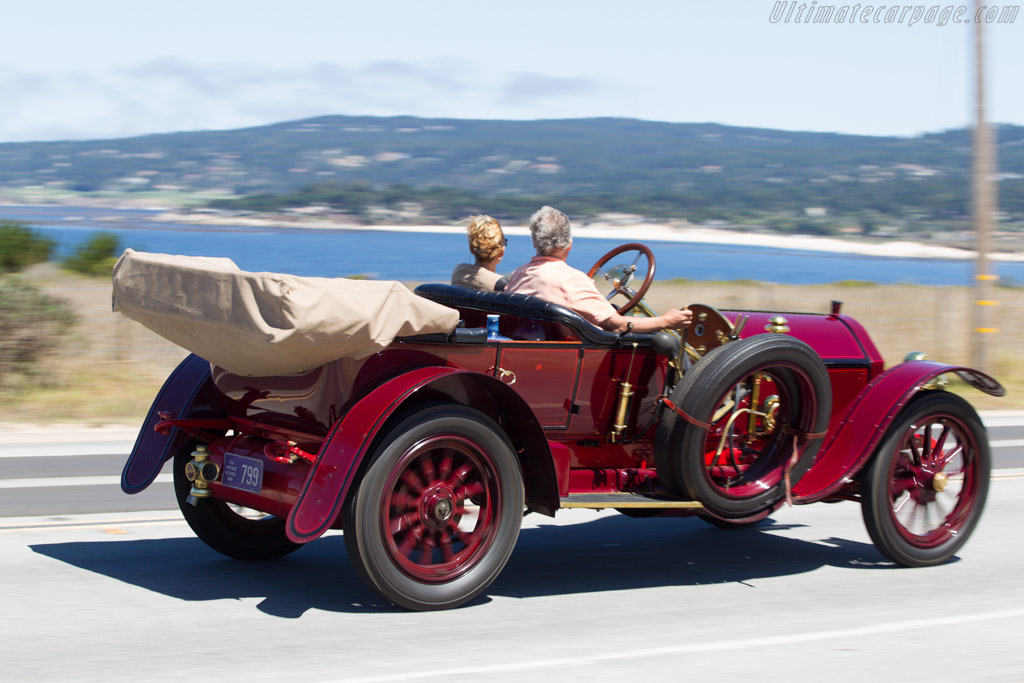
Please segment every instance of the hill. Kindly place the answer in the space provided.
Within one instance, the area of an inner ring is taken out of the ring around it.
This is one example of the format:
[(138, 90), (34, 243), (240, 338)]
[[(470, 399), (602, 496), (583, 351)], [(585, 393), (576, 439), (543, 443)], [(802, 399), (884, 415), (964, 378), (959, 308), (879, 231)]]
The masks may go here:
[[(187, 132), (111, 140), (0, 144), (0, 188), (45, 187), (76, 192), (218, 192), (224, 196), (287, 195), (314, 185), (367, 193), (367, 202), (382, 201), (381, 193), (396, 185), (416, 201), (454, 191), (458, 212), (479, 198), (572, 198), (596, 211), (615, 211), (706, 220), (765, 220), (783, 227), (829, 232), (840, 218), (868, 233), (893, 220), (946, 229), (969, 213), (970, 130), (953, 130), (910, 138), (861, 136), (607, 118), (529, 121), (507, 121), (329, 116), (238, 130)], [(1024, 213), (1024, 126), (999, 126), (1000, 206), (1014, 224)], [(830, 230), (814, 230), (816, 224), (825, 224)]]

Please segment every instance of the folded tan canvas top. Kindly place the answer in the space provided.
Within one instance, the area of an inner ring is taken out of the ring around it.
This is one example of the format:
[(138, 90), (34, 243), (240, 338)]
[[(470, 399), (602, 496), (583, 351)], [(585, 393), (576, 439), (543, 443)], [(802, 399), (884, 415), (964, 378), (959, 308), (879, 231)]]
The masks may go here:
[(113, 269), (113, 308), (170, 341), (235, 374), (253, 376), (289, 374), (313, 369), (338, 358), (364, 358), (388, 346), (396, 336), (453, 331), (459, 319), (457, 311), (417, 296), (398, 282), (305, 277), (273, 273), (253, 273), (240, 270), (230, 259), (145, 253), (127, 249)]

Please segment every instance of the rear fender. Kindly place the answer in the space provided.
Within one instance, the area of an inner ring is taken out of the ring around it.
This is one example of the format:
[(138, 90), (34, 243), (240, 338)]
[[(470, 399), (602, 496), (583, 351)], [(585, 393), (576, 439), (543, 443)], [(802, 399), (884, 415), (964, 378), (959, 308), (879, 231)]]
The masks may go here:
[(121, 478), (121, 488), (125, 493), (134, 494), (146, 489), (158, 475), (164, 463), (189, 442), (189, 435), (175, 427), (167, 434), (158, 434), (153, 428), (168, 416), (175, 418), (196, 417), (219, 417), (223, 412), (218, 408), (214, 389), (210, 379), (211, 371), (209, 361), (190, 353), (178, 366), (167, 379), (153, 403), (139, 433), (134, 447), (124, 467)]
[(389, 422), (419, 404), (442, 400), (469, 406), (487, 413), (499, 423), (520, 454), (528, 506), (540, 512), (553, 515), (558, 503), (557, 482), (549, 447), (541, 429), (528, 406), (518, 394), (497, 379), (487, 375), (448, 367), (426, 367), (407, 372), (382, 384), (356, 403), (332, 428), (322, 445), (287, 521), (286, 530), (289, 539), (297, 543), (306, 543), (318, 537), (333, 525), (353, 484), (357, 481), (365, 464)]
[(996, 380), (982, 372), (969, 368), (922, 360), (905, 362), (891, 368), (874, 379), (860, 392), (835, 430), (829, 434), (813, 466), (794, 488), (794, 502), (809, 503), (826, 498), (851, 482), (870, 457), (899, 413), (918, 392), (928, 389), (929, 382), (941, 375), (953, 372), (980, 391), (995, 396), (1002, 396), (1006, 391)]

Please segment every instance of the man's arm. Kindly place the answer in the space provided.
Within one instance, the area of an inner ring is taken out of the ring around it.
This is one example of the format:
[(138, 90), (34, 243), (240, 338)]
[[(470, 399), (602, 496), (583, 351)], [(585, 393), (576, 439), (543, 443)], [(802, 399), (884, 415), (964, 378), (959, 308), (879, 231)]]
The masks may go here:
[(681, 329), (689, 326), (692, 315), (689, 310), (672, 309), (661, 315), (653, 317), (642, 317), (624, 316), (618, 313), (607, 297), (598, 291), (592, 279), (581, 271), (568, 267), (565, 285), (565, 291), (570, 307), (593, 324), (607, 331), (616, 332), (625, 332), (629, 330), (642, 333), (655, 332), (665, 329)]
[(666, 329), (682, 329), (690, 325), (693, 313), (687, 309), (671, 309), (661, 315), (653, 317), (644, 317), (624, 316), (616, 313), (598, 324), (603, 330), (614, 332), (624, 332), (629, 330), (640, 333), (651, 333)]

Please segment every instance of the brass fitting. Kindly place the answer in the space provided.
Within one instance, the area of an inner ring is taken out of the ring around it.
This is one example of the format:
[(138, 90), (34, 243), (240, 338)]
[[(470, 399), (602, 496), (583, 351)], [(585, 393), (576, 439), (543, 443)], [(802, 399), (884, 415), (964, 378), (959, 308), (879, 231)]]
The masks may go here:
[(787, 333), (791, 330), (788, 325), (788, 321), (784, 316), (776, 315), (769, 318), (768, 323), (764, 328), (766, 331), (774, 333)]
[(208, 498), (212, 495), (209, 489), (209, 484), (216, 481), (220, 474), (220, 467), (214, 462), (210, 460), (205, 445), (198, 445), (192, 455), (192, 460), (185, 467), (185, 478), (193, 484), (189, 495), (195, 498)]
[(776, 417), (780, 404), (780, 400), (779, 396), (774, 394), (767, 397), (762, 405), (762, 409), (765, 414), (764, 421), (764, 433), (769, 434), (773, 433), (776, 426)]
[(618, 394), (618, 399), (615, 422), (612, 427), (612, 431), (610, 436), (610, 440), (615, 443), (620, 439), (627, 426), (626, 421), (631, 397), (634, 395), (631, 384), (627, 382), (621, 382)]
[(632, 384), (628, 381), (631, 374), (632, 365), (634, 361), (638, 343), (634, 342), (632, 345), (632, 351), (628, 367), (624, 378), (619, 387), (615, 421), (608, 439), (613, 443), (617, 443), (621, 438), (627, 426), (627, 419), (630, 400), (634, 393), (632, 390)]

